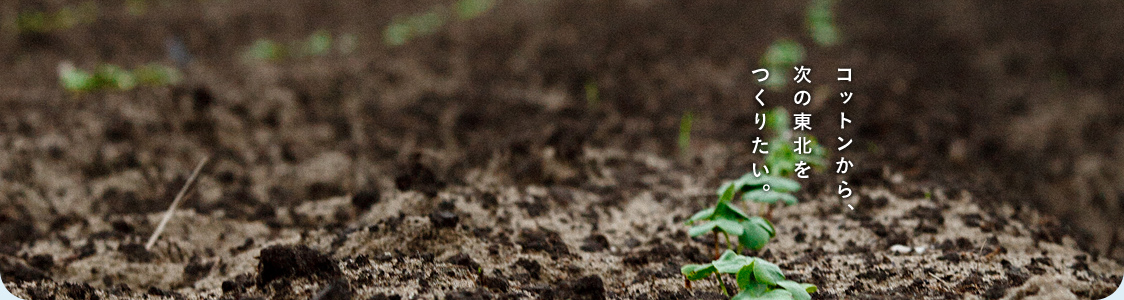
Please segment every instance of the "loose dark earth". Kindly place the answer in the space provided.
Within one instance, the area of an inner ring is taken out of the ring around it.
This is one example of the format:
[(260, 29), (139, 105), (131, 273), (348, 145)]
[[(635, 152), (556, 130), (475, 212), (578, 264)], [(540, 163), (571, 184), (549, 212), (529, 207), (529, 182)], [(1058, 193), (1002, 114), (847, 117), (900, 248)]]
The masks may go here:
[[(1095, 299), (1112, 294), (1124, 276), (1120, 236), (1124, 218), (1124, 73), (1124, 4), (1117, 1), (839, 1), (835, 14), (843, 40), (836, 46), (815, 46), (803, 25), (806, 3), (787, 1), (501, 1), (477, 19), (457, 20), (399, 47), (383, 43), (384, 28), (393, 20), (452, 1), (149, 1), (143, 13), (130, 13), (128, 1), (97, 1), (97, 19), (49, 32), (22, 32), (10, 21), (24, 11), (57, 11), (81, 1), (9, 1), (0, 8), (0, 179), (0, 275), (9, 290), (26, 299), (725, 299), (714, 280), (685, 284), (679, 266), (710, 261), (713, 237), (688, 238), (683, 220), (714, 201), (717, 186), (748, 171), (762, 156), (752, 152), (758, 85), (752, 73), (769, 43), (788, 37), (806, 46), (816, 96), (855, 92), (855, 99), (845, 106), (824, 96), (799, 109), (787, 99), (798, 89), (791, 85), (766, 97), (767, 104), (822, 115), (811, 132), (831, 146), (838, 136), (853, 137), (856, 144), (843, 153), (857, 165), (846, 176), (822, 169), (801, 182), (800, 203), (773, 211), (778, 237), (755, 255), (779, 265), (789, 279), (818, 285), (814, 299)], [(175, 85), (77, 94), (61, 89), (55, 69), (65, 60), (88, 70), (103, 62), (132, 68), (152, 61), (180, 66), (185, 79)], [(259, 37), (292, 44), (319, 30), (356, 37), (353, 51), (267, 61), (247, 59), (243, 53)], [(197, 162), (210, 156), (210, 161), (153, 249), (143, 245)], [(680, 118), (689, 110), (695, 118), (688, 149), (678, 148)], [(835, 130), (826, 117), (842, 111), (854, 116), (846, 131)], [(831, 71), (838, 67), (855, 68), (855, 83), (837, 84)], [(857, 195), (843, 202), (834, 192), (839, 180), (849, 181)], [(182, 40), (191, 60), (169, 54), (167, 40)], [(908, 253), (890, 251), (892, 245), (909, 246)], [(589, 86), (597, 86), (597, 100), (587, 97)]]

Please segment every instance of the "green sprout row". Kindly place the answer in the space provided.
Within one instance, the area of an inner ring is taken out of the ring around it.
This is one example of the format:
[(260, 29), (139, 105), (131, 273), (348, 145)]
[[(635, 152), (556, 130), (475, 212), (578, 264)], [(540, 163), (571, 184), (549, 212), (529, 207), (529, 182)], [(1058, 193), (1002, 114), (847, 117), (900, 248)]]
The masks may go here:
[(178, 69), (160, 64), (147, 64), (132, 70), (128, 70), (112, 64), (101, 64), (92, 71), (88, 71), (77, 68), (67, 61), (59, 65), (58, 73), (60, 84), (65, 90), (75, 93), (94, 92), (104, 90), (111, 90), (128, 91), (141, 85), (146, 86), (163, 86), (177, 84), (183, 77)]
[(53, 31), (69, 29), (77, 25), (94, 23), (97, 19), (99, 13), (97, 3), (93, 1), (84, 1), (79, 4), (66, 6), (56, 11), (50, 12), (35, 10), (21, 11), (15, 18), (17, 28), (20, 32), (35, 33), (48, 33)]
[(318, 30), (310, 35), (302, 41), (289, 44), (284, 44), (265, 38), (256, 40), (244, 53), (243, 57), (248, 60), (269, 61), (280, 61), (288, 58), (317, 57), (329, 55), (334, 47), (340, 54), (349, 54), (356, 49), (358, 42), (358, 38), (353, 34), (342, 34), (334, 41), (332, 36), (328, 31), (322, 30)]
[[(826, 159), (826, 151), (817, 143), (813, 142), (811, 154), (801, 155), (793, 153), (789, 140), (795, 135), (789, 127), (787, 112), (780, 107), (767, 113), (767, 117), (771, 121), (766, 124), (772, 134), (769, 153), (766, 157), (766, 165), (774, 171), (767, 174), (748, 173), (735, 180), (726, 182), (718, 189), (718, 200), (715, 205), (698, 212), (687, 220), (689, 236), (696, 237), (710, 233), (714, 234), (714, 261), (707, 264), (689, 264), (682, 267), (681, 272), (688, 281), (706, 279), (713, 275), (726, 295), (731, 295), (721, 278), (723, 274), (733, 274), (736, 279), (738, 293), (732, 297), (736, 300), (765, 299), (783, 299), (808, 300), (817, 289), (815, 285), (786, 280), (779, 267), (760, 258), (740, 255), (747, 250), (756, 251), (763, 249), (776, 232), (770, 220), (772, 206), (780, 201), (788, 205), (794, 205), (799, 201), (792, 193), (800, 190), (800, 183), (786, 177), (794, 174), (794, 165), (801, 160), (813, 166), (822, 166)], [(760, 215), (750, 216), (733, 203), (740, 196), (741, 201), (763, 205), (766, 209), (757, 210)], [(725, 241), (727, 250), (720, 254), (721, 242), (720, 235)], [(732, 236), (736, 239), (736, 244), (730, 240)]]
[(460, 20), (468, 20), (476, 18), (484, 14), (495, 6), (497, 0), (458, 0), (452, 6), (451, 11), (443, 5), (437, 5), (422, 13), (395, 17), (393, 21), (385, 28), (383, 36), (385, 45), (398, 46), (403, 45), (416, 38), (433, 34), (446, 24), (451, 15)]

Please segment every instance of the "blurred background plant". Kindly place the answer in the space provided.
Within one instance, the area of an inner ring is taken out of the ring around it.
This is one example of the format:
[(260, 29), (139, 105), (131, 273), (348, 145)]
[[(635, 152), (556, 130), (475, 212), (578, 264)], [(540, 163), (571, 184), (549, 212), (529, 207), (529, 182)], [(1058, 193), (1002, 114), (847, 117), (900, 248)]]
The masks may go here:
[(54, 31), (68, 29), (81, 24), (87, 24), (92, 23), (97, 20), (99, 12), (96, 2), (92, 1), (85, 1), (78, 4), (65, 6), (55, 11), (31, 10), (27, 10), (19, 12), (16, 19), (17, 28), (20, 33), (27, 33), (42, 34)]
[(302, 40), (285, 44), (266, 38), (255, 40), (244, 52), (242, 58), (247, 61), (262, 61), (277, 62), (287, 59), (313, 57), (323, 57), (331, 54), (333, 49), (338, 53), (345, 55), (354, 52), (358, 44), (358, 36), (348, 33), (342, 34), (334, 40), (331, 33), (325, 30), (317, 30)]
[(143, 65), (132, 70), (128, 70), (113, 64), (100, 64), (92, 71), (88, 71), (77, 68), (71, 62), (61, 62), (58, 68), (58, 74), (60, 85), (66, 90), (73, 93), (83, 93), (110, 90), (126, 91), (134, 89), (139, 85), (155, 87), (173, 85), (181, 81), (183, 76), (179, 70), (173, 67), (152, 63)]
[(417, 14), (397, 16), (384, 30), (383, 39), (385, 44), (391, 46), (398, 46), (403, 45), (416, 38), (432, 34), (448, 23), (452, 16), (459, 20), (471, 20), (484, 14), (495, 6), (495, 0), (458, 0), (452, 4), (451, 12), (446, 6), (438, 4), (426, 11)]

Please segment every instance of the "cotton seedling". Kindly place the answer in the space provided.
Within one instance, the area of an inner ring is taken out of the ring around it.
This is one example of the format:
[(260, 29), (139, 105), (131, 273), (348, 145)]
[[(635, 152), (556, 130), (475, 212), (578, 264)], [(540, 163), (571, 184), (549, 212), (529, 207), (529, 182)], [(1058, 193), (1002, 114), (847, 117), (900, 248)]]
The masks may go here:
[(802, 136), (810, 141), (809, 145), (810, 153), (804, 154), (797, 154), (793, 148), (796, 136), (789, 121), (792, 116), (783, 108), (779, 107), (766, 112), (767, 122), (766, 126), (773, 136), (769, 142), (769, 152), (765, 158), (765, 163), (777, 176), (784, 177), (792, 175), (798, 162), (802, 161), (813, 167), (823, 167), (826, 163), (827, 152), (813, 136), (808, 135)]
[(753, 173), (749, 173), (736, 180), (724, 183), (719, 190), (720, 194), (731, 188), (737, 193), (742, 193), (742, 200), (772, 204), (781, 201), (788, 205), (793, 205), (797, 203), (797, 198), (789, 193), (800, 191), (801, 186), (797, 182), (783, 177), (768, 175), (757, 176)]
[[(738, 293), (733, 296), (732, 300), (777, 299), (811, 300), (810, 293), (814, 293), (818, 289), (815, 285), (787, 280), (778, 266), (759, 258), (740, 255), (728, 249), (716, 260), (708, 264), (689, 264), (682, 267), (680, 272), (690, 281), (705, 279), (715, 274), (721, 284), (720, 274), (735, 274)], [(729, 295), (725, 288), (723, 283), (723, 291)]]
[(782, 108), (777, 108), (766, 112), (767, 126), (772, 133), (772, 138), (769, 143), (769, 152), (765, 158), (765, 164), (771, 172), (764, 174), (750, 172), (736, 180), (724, 183), (716, 192), (720, 195), (732, 186), (736, 194), (741, 192), (741, 199), (748, 202), (760, 203), (763, 207), (763, 214), (767, 217), (771, 216), (773, 204), (781, 201), (787, 205), (794, 205), (799, 201), (792, 193), (799, 191), (801, 187), (799, 183), (786, 177), (794, 174), (796, 166), (800, 161), (815, 167), (822, 167), (826, 161), (826, 150), (815, 141), (814, 137), (805, 136), (810, 142), (809, 147), (811, 151), (806, 154), (797, 154), (789, 144), (794, 134), (788, 123), (789, 114)]
[(767, 218), (771, 217), (773, 203), (783, 202), (787, 205), (793, 205), (798, 202), (796, 197), (790, 193), (799, 191), (800, 187), (799, 183), (787, 178), (770, 175), (759, 175), (751, 173), (747, 173), (737, 180), (726, 182), (717, 190), (721, 194), (727, 191), (734, 191), (735, 195), (740, 193), (742, 201), (758, 203), (762, 206), (761, 214)]
[[(795, 164), (801, 161), (815, 165), (825, 162), (825, 152), (818, 144), (812, 146), (813, 150), (805, 154), (794, 154), (787, 141), (794, 136), (793, 129), (789, 129), (788, 113), (780, 108), (767, 112), (767, 124), (773, 136), (770, 142), (770, 152), (766, 158), (766, 165), (775, 172), (763, 174), (751, 172), (735, 180), (724, 183), (718, 190), (719, 199), (716, 205), (696, 213), (686, 223), (693, 226), (687, 231), (693, 238), (713, 231), (715, 240), (714, 246), (715, 260), (708, 264), (690, 264), (682, 267), (681, 272), (688, 282), (714, 276), (726, 295), (730, 294), (721, 278), (722, 274), (735, 274), (738, 286), (738, 293), (731, 299), (740, 300), (765, 299), (783, 299), (808, 300), (817, 287), (813, 285), (786, 280), (778, 266), (758, 258), (740, 255), (744, 248), (761, 250), (775, 234), (775, 227), (766, 219), (771, 213), (772, 203), (783, 202), (790, 205), (797, 204), (797, 198), (792, 193), (800, 190), (800, 183), (785, 177), (792, 175)], [(744, 201), (764, 204), (764, 216), (749, 216), (731, 203), (739, 193)], [(719, 255), (720, 234), (726, 238), (727, 249), (724, 254)], [(738, 237), (736, 252), (731, 249), (730, 235)]]
[(726, 189), (719, 199), (716, 205), (698, 212), (688, 219), (688, 225), (693, 225), (688, 231), (689, 235), (694, 237), (713, 232), (715, 240), (714, 251), (716, 259), (719, 254), (720, 242), (718, 237), (721, 233), (725, 238), (728, 248), (731, 244), (730, 236), (734, 236), (738, 239), (737, 249), (740, 253), (744, 247), (755, 251), (763, 248), (770, 238), (775, 237), (775, 230), (772, 224), (763, 218), (756, 216), (750, 216), (731, 204), (736, 189), (731, 186)]

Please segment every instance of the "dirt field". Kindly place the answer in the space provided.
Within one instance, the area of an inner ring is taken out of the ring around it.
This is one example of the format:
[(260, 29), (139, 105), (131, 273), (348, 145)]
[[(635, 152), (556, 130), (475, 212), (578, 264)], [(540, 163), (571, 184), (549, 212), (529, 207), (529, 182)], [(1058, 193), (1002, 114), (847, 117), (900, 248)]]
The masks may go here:
[[(23, 32), (11, 21), (26, 11), (58, 11), (82, 1), (16, 1), (0, 4), (0, 241), (0, 274), (9, 290), (25, 299), (725, 299), (712, 279), (686, 285), (678, 270), (683, 264), (710, 262), (714, 237), (689, 238), (684, 220), (715, 201), (714, 189), (761, 162), (750, 141), (761, 134), (753, 123), (760, 57), (775, 39), (790, 38), (805, 45), (817, 96), (854, 91), (850, 105), (819, 98), (800, 110), (825, 117), (845, 110), (854, 122), (841, 132), (822, 118), (811, 133), (830, 143), (838, 136), (854, 137), (856, 144), (844, 152), (857, 166), (845, 176), (821, 169), (802, 181), (801, 202), (772, 212), (778, 235), (765, 249), (751, 254), (779, 265), (789, 279), (817, 284), (816, 299), (1098, 299), (1114, 292), (1124, 276), (1120, 238), (1124, 208), (1124, 25), (1124, 4), (1117, 1), (840, 1), (835, 18), (844, 39), (836, 46), (815, 46), (803, 25), (806, 3), (779, 1), (500, 1), (478, 18), (450, 21), (432, 33), (393, 47), (383, 41), (389, 23), (452, 2), (284, 1), (97, 1), (97, 19), (46, 32)], [(185, 78), (176, 85), (76, 94), (62, 90), (56, 70), (64, 60), (86, 70), (107, 62), (131, 68), (151, 61), (179, 65)], [(267, 61), (246, 59), (246, 49), (261, 37), (292, 44), (318, 31), (355, 36), (354, 51)], [(196, 163), (210, 157), (193, 189), (151, 251), (143, 246)], [(695, 116), (688, 150), (678, 149), (680, 121), (686, 111)], [(791, 86), (771, 94), (768, 105), (793, 107)], [(857, 195), (843, 202), (834, 192), (839, 179), (849, 181)], [(854, 68), (854, 83), (834, 82), (836, 67)], [(169, 52), (169, 41), (181, 41), (190, 59)], [(597, 86), (598, 101), (589, 101), (589, 85)], [(890, 251), (892, 245), (909, 245), (910, 253)], [(148, 3), (141, 13), (129, 9), (134, 2)]]

